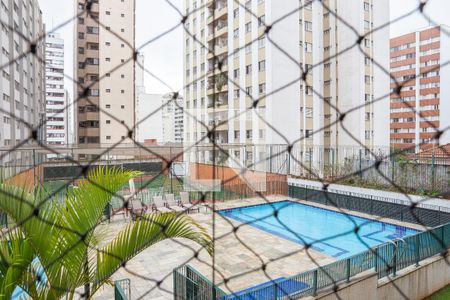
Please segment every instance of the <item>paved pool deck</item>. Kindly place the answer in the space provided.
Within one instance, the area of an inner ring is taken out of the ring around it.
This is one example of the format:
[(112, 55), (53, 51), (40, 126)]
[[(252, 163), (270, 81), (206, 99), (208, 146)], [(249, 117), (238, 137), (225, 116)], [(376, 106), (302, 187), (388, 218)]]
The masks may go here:
[[(192, 217), (206, 228), (209, 233), (215, 237), (215, 250), (214, 263), (216, 272), (214, 278), (215, 283), (226, 292), (237, 291), (281, 277), (291, 276), (332, 262), (337, 259), (311, 249), (307, 250), (301, 245), (265, 232), (248, 225), (243, 225), (239, 222), (225, 218), (216, 213), (214, 215), (211, 208), (202, 207), (200, 213), (190, 213)], [(126, 264), (126, 268), (122, 268), (113, 275), (112, 280), (131, 278), (131, 291), (132, 299), (173, 299), (173, 283), (172, 272), (174, 268), (188, 263), (211, 281), (213, 277), (212, 258), (203, 249), (196, 258), (195, 253), (201, 248), (194, 243), (181, 239), (163, 241), (147, 249)], [(216, 204), (214, 209), (218, 210), (284, 200), (295, 200), (286, 196), (270, 196), (266, 200), (258, 198), (235, 200)], [(124, 222), (122, 216), (114, 216), (112, 223), (104, 225), (110, 238), (120, 230), (129, 220)], [(106, 286), (93, 298), (98, 299), (113, 299), (113, 287)], [(385, 219), (381, 219), (384, 221), (421, 230), (425, 230), (421, 226)], [(375, 218), (366, 214), (352, 212), (352, 214), (371, 219)], [(296, 200), (310, 205), (332, 209), (327, 206)], [(263, 265), (267, 266), (263, 272)]]

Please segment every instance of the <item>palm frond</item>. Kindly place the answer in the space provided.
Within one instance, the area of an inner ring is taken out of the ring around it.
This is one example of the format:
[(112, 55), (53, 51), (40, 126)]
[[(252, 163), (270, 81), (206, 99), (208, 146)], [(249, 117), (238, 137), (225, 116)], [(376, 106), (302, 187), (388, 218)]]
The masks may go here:
[(22, 284), (27, 283), (27, 272), (34, 258), (34, 252), (30, 244), (28, 239), (26, 239), (20, 231), (16, 230), (7, 233), (2, 240), (0, 247), (1, 259), (0, 298), (4, 298), (9, 299), (16, 288)]

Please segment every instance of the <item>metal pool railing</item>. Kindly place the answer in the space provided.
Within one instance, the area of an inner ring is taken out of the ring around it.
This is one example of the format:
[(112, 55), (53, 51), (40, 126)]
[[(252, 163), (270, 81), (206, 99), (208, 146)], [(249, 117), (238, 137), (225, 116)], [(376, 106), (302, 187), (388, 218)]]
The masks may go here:
[(450, 223), (437, 227), (425, 232), (421, 232), (401, 239), (397, 239), (380, 245), (350, 257), (293, 276), (265, 284), (228, 295), (216, 287), (207, 279), (194, 270), (191, 266), (184, 266), (174, 270), (174, 290), (175, 300), (197, 299), (206, 300), (216, 299), (220, 300), (275, 299), (289, 299), (293, 297), (312, 296), (322, 289), (330, 288), (341, 282), (349, 282), (352, 277), (368, 270), (374, 269), (380, 278), (387, 276), (395, 276), (399, 270), (412, 266), (419, 266), (421, 261), (432, 256), (446, 252), (450, 245)]
[(130, 279), (123, 279), (114, 282), (114, 299), (117, 300), (130, 300), (131, 298), (131, 294)]
[(220, 288), (214, 286), (211, 281), (202, 275), (189, 265), (185, 265), (178, 268), (174, 269), (173, 273), (174, 299), (177, 300), (205, 300), (218, 299), (226, 295)]
[(450, 208), (420, 203), (412, 208), (410, 202), (404, 200), (365, 195), (357, 193), (352, 193), (340, 191), (323, 191), (319, 187), (307, 186), (288, 185), (288, 195), (290, 197), (312, 202), (334, 207), (365, 213), (372, 215), (394, 219), (401, 221), (433, 227), (448, 223), (450, 222)]

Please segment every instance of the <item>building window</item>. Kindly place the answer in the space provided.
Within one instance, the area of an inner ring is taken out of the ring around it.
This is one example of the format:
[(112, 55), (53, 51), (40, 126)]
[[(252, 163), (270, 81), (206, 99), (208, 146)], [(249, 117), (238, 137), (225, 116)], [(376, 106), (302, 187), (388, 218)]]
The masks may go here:
[(265, 60), (263, 60), (258, 63), (258, 68), (259, 72), (261, 72), (265, 71)]
[(239, 14), (239, 10), (237, 7), (235, 10), (234, 8), (233, 14), (234, 18), (238, 18)]
[(312, 22), (306, 21), (304, 22), (305, 26), (305, 31), (307, 31), (311, 32), (312, 30)]
[(246, 75), (250, 75), (252, 71), (252, 65), (247, 65), (246, 68)]
[(263, 83), (259, 85), (259, 94), (265, 94), (266, 92), (266, 85), (267, 84)]
[(250, 33), (251, 31), (251, 24), (252, 26), (251, 22), (249, 22), (245, 24), (245, 29), (246, 33)]
[(258, 48), (264, 48), (265, 46), (265, 36), (258, 38)]
[(258, 20), (258, 26), (261, 27), (265, 26), (265, 15), (263, 15), (259, 17)]
[(305, 42), (304, 44), (305, 52), (312, 52), (312, 43)]

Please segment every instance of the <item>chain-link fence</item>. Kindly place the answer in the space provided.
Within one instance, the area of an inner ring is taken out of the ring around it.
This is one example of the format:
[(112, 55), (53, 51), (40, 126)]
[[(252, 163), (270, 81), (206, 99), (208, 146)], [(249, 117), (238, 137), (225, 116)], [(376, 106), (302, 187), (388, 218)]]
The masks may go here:
[[(7, 109), (1, 112), (31, 129), (31, 136), (0, 153), (5, 179), (0, 188), (0, 207), (3, 211), (2, 222), (9, 226), (2, 230), (0, 295), (52, 299), (67, 297), (92, 298), (112, 298), (108, 283), (114, 282), (115, 299), (137, 298), (214, 299), (292, 299), (331, 290), (337, 298), (348, 299), (338, 291), (363, 272), (372, 270), (376, 279), (382, 278), (388, 282), (392, 296), (409, 299), (413, 293), (395, 278), (399, 271), (413, 266), (419, 270), (424, 259), (433, 258), (446, 264), (440, 271), (449, 272), (447, 250), (449, 246), (448, 215), (445, 201), (439, 209), (424, 206), (429, 196), (414, 202), (408, 193), (415, 188), (432, 193), (434, 197), (448, 198), (448, 163), (439, 164), (434, 157), (416, 159), (407, 155), (418, 146), (396, 151), (366, 145), (347, 128), (346, 119), (357, 111), (392, 95), (404, 98), (403, 92), (410, 83), (423, 75), (423, 71), (402, 82), (391, 76), (392, 92), (375, 99), (368, 99), (344, 110), (332, 104), (317, 86), (308, 81), (308, 75), (325, 66), (330, 58), (326, 58), (306, 67), (290, 56), (273, 33), (282, 34), (280, 21), (314, 4), (354, 34), (352, 45), (333, 56), (341, 59), (349, 49), (359, 49), (380, 73), (390, 74), (390, 70), (361, 48), (368, 37), (390, 26), (390, 22), (362, 31), (353, 27), (335, 10), (329, 9), (327, 1), (300, 1), (293, 11), (268, 24), (245, 3), (235, 0), (227, 2), (243, 10), (262, 27), (261, 36), (288, 59), (301, 75), (295, 82), (284, 82), (276, 90), (267, 90), (264, 97), (282, 94), (293, 84), (299, 84), (324, 103), (337, 117), (328, 124), (295, 140), (288, 140), (278, 127), (258, 113), (264, 99), (253, 97), (249, 91), (222, 71), (228, 58), (222, 55), (214, 43), (205, 45), (184, 25), (197, 10), (212, 7), (211, 18), (215, 18), (219, 1), (196, 1), (197, 8), (184, 14), (170, 0), (164, 1), (181, 15), (171, 29), (137, 47), (126, 44), (134, 54), (110, 70), (109, 75), (128, 62), (136, 63), (139, 52), (176, 28), (183, 27), (187, 35), (213, 59), (212, 69), (221, 73), (222, 78), (214, 76), (209, 87), (220, 90), (225, 86), (246, 93), (251, 102), (235, 113), (206, 124), (187, 108), (184, 118), (201, 127), (204, 133), (182, 146), (146, 146), (133, 139), (137, 125), (118, 125), (130, 134), (117, 144), (68, 147), (61, 149), (42, 143), (37, 132), (46, 126), (46, 121), (34, 127)], [(248, 112), (253, 113), (284, 142), (280, 145), (228, 144), (219, 131)], [(332, 183), (347, 183), (388, 188), (404, 195), (409, 201), (400, 204), (326, 192)], [(307, 141), (337, 125), (357, 147), (352, 149), (304, 146)], [(84, 100), (119, 123), (119, 118), (89, 99), (89, 89), (105, 78), (98, 77), (88, 86), (66, 75), (84, 92), (65, 108)], [(82, 12), (54, 28), (63, 28), (80, 17), (90, 19), (102, 28), (106, 27), (91, 10), (96, 1), (81, 1)], [(406, 108), (434, 129), (430, 139), (437, 143), (449, 129), (440, 127), (405, 100)], [(35, 56), (45, 65), (45, 59), (36, 53), (36, 44), (44, 39), (44, 34), (36, 41), (20, 36), (30, 46), (23, 54), (3, 65), (3, 69), (26, 56)], [(288, 184), (287, 176), (303, 177), (320, 182), (321, 189), (299, 188)], [(433, 17), (426, 14), (427, 1), (421, 1), (414, 10), (391, 22), (398, 22), (417, 11), (434, 24)], [(351, 245), (342, 245), (332, 240), (352, 235)], [(442, 61), (425, 72), (447, 69), (448, 61)], [(311, 226), (295, 227), (295, 220), (307, 219)], [(287, 215), (283, 200), (290, 198), (291, 216)], [(2, 21), (3, 27), (20, 35), (15, 27)], [(361, 247), (365, 250), (340, 259), (339, 255), (351, 255), (353, 248)], [(316, 235), (324, 222), (329, 226), (321, 231), (332, 235)], [(172, 90), (174, 103), (183, 90)], [(215, 111), (219, 98), (214, 97), (210, 109)], [(365, 290), (372, 295), (377, 289), (376, 284)], [(257, 43), (260, 39), (246, 41), (245, 47)], [(233, 219), (223, 211), (241, 214)], [(448, 37), (450, 33), (442, 26), (441, 33)], [(61, 180), (58, 184), (45, 186), (56, 179)], [(211, 34), (224, 28), (220, 23)], [(294, 214), (294, 210), (305, 214), (300, 218)], [(140, 65), (148, 75), (157, 76)], [(334, 256), (329, 254), (328, 249), (339, 252)], [(45, 161), (51, 153), (54, 161)], [(105, 212), (110, 222), (105, 222)]]

